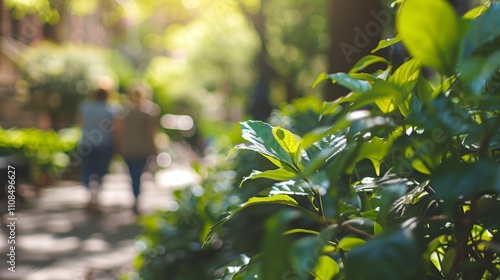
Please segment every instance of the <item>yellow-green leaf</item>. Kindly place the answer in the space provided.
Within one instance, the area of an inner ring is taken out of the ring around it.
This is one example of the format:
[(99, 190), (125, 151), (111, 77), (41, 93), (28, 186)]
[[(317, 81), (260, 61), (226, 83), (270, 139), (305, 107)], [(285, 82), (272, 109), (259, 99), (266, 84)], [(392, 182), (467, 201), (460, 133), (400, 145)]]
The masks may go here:
[(337, 262), (330, 257), (326, 256), (320, 256), (316, 267), (314, 271), (314, 279), (317, 280), (329, 280), (339, 274), (340, 270), (338, 265)]
[(396, 26), (404, 44), (412, 56), (420, 60), (423, 64), (432, 68), (443, 74), (450, 76), (453, 75), (458, 55), (460, 43), (463, 33), (462, 25), (452, 6), (446, 0), (406, 0), (401, 7), (399, 16), (397, 17)]
[(272, 129), (272, 132), (275, 138), (282, 148), (291, 155), (295, 155), (297, 153), (300, 143), (292, 132), (278, 126)]

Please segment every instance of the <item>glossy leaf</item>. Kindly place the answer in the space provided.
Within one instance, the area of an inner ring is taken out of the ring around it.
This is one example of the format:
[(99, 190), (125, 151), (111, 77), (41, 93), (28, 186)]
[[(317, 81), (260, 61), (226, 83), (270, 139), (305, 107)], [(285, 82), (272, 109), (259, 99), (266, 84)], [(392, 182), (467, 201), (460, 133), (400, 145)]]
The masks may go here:
[(344, 73), (334, 73), (336, 74), (331, 74), (327, 76), (335, 83), (337, 83), (342, 86), (354, 92), (358, 93), (362, 93), (367, 91), (371, 89), (371, 86), (369, 81), (363, 80), (355, 78), (354, 78), (348, 74)]
[(500, 3), (495, 3), (482, 15), (478, 17), (471, 21), (470, 26), (463, 40), (463, 53), (462, 57), (467, 58), (471, 56), (478, 48), (494, 40), (500, 36), (500, 29), (497, 27), (500, 26)]
[(208, 233), (205, 239), (205, 243), (210, 240), (210, 239), (217, 230), (228, 221), (237, 213), (242, 210), (251, 206), (263, 204), (280, 204), (295, 207), (299, 206), (298, 205), (297, 201), (291, 197), (287, 195), (274, 195), (276, 196), (262, 197), (252, 197), (246, 202), (240, 205), (234, 205), (227, 208), (225, 212), (220, 215), (217, 221)]
[(401, 41), (401, 38), (399, 34), (395, 37), (390, 39), (384, 39), (380, 41), (379, 42), (376, 48), (371, 51), (371, 53), (374, 53), (382, 49), (389, 47), (398, 43)]
[(262, 171), (254, 170), (252, 172), (249, 176), (243, 178), (243, 179), (240, 184), (240, 188), (242, 186), (245, 181), (253, 179), (264, 178), (281, 181), (289, 180), (294, 178), (298, 175), (291, 170), (284, 167), (282, 168)]
[(391, 64), (388, 60), (382, 57), (374, 55), (367, 55), (359, 60), (351, 69), (348, 73), (354, 73), (363, 70), (369, 66), (378, 63), (383, 63), (387, 65)]
[(290, 181), (276, 183), (270, 188), (260, 193), (260, 195), (267, 196), (272, 196), (280, 194), (305, 196), (314, 195), (314, 193), (310, 185), (306, 182), (302, 180), (294, 181), (296, 180), (288, 180)]
[(301, 238), (293, 242), (291, 246), (291, 264), (294, 269), (294, 274), (300, 279), (306, 279), (308, 275), (313, 274), (316, 269), (317, 269), (318, 263), (322, 256), (323, 248), (328, 245), (332, 237), (337, 231), (337, 226), (333, 225), (324, 229), (318, 236), (309, 236)]
[(324, 256), (320, 256), (316, 268), (315, 268), (313, 273), (314, 277), (314, 280), (329, 280), (338, 275), (340, 271), (340, 269), (336, 261), (331, 258), (332, 257)]
[(396, 21), (396, 25), (403, 42), (413, 57), (418, 59), (425, 65), (437, 70), (442, 74), (450, 76), (453, 74), (457, 61), (459, 44), (462, 37), (462, 25), (452, 6), (446, 0), (408, 0), (403, 3)]
[(275, 138), (273, 132), (273, 127), (265, 122), (259, 121), (247, 121), (241, 123), (242, 127), (242, 137), (246, 140), (252, 143), (252, 149), (260, 153), (276, 159), (286, 165), (293, 166), (293, 162), (290, 154), (286, 151), (282, 147)]

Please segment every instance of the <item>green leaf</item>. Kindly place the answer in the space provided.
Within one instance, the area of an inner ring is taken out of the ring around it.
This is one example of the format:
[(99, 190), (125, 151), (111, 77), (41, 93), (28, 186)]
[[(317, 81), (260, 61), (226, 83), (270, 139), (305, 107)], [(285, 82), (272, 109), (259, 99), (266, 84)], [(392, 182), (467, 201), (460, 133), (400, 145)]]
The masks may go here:
[(238, 272), (236, 272), (232, 278), (229, 279), (233, 280), (253, 280), (258, 278), (259, 272), (261, 268), (261, 259), (262, 255), (261, 254), (257, 254), (251, 258), (248, 264), (242, 267), (241, 268)]
[(297, 201), (291, 197), (287, 195), (276, 195), (268, 197), (252, 197), (246, 202), (240, 205), (234, 205), (227, 208), (225, 212), (220, 215), (217, 221), (214, 225), (209, 231), (205, 239), (205, 243), (210, 240), (210, 239), (217, 230), (234, 216), (234, 215), (242, 210), (251, 206), (263, 204), (280, 204), (295, 207), (299, 206), (298, 205)]
[(399, 102), (404, 101), (407, 95), (403, 89), (397, 85), (393, 83), (378, 79), (373, 81), (372, 88), (360, 95), (353, 102), (349, 110), (354, 110), (375, 103), (383, 113), (389, 113), (393, 111), (399, 103)]
[(341, 239), (338, 244), (338, 247), (345, 251), (350, 251), (357, 247), (362, 245), (366, 243), (366, 241), (360, 238), (348, 236)]
[(274, 158), (278, 160), (285, 165), (287, 165), (293, 169), (294, 164), (290, 155), (281, 145), (275, 138), (273, 132), (273, 126), (261, 121), (247, 121), (241, 123), (242, 127), (242, 137), (246, 140), (252, 143), (252, 146), (244, 148), (249, 148), (264, 155)]
[(399, 34), (395, 37), (390, 39), (386, 39), (380, 40), (378, 46), (370, 52), (373, 53), (374, 53), (380, 50), (388, 47), (398, 43), (401, 41), (401, 38)]
[(298, 234), (303, 234), (318, 235), (321, 233), (313, 230), (303, 229), (291, 229), (293, 230), (289, 230), (284, 233), (283, 234), (283, 235)]
[(270, 188), (258, 194), (260, 195), (267, 196), (272, 196), (282, 194), (289, 195), (310, 196), (315, 195), (311, 187), (308, 183), (302, 180), (295, 181), (293, 180), (288, 180), (290, 181), (276, 183)]
[(239, 144), (235, 146), (235, 149), (245, 150), (249, 150), (255, 152), (257, 152), (263, 156), (278, 167), (283, 167), (284, 165), (284, 163), (275, 157), (270, 155), (267, 153), (261, 152), (259, 147), (255, 145), (243, 144)]
[(292, 244), (292, 240), (291, 236), (283, 235), (283, 233), (291, 222), (295, 221), (299, 218), (301, 213), (296, 211), (280, 211), (268, 219), (265, 224), (266, 232), (265, 237), (263, 242), (261, 270), (259, 275), (259, 279), (282, 279), (280, 278), (291, 279), (290, 275), (294, 275), (294, 268), (289, 259)]
[(331, 258), (332, 257), (324, 256), (320, 256), (318, 262), (318, 263), (313, 273), (314, 277), (315, 280), (328, 280), (332, 279), (340, 273), (340, 269), (336, 261)]
[[(320, 141), (315, 142), (306, 149), (304, 159), (305, 164), (306, 168), (313, 168), (315, 171), (329, 162), (331, 158), (340, 152), (345, 148), (346, 144), (346, 136), (337, 136), (333, 134), (324, 136)], [(309, 134), (308, 141), (313, 136)]]
[(408, 93), (412, 92), (417, 82), (420, 72), (421, 67), (421, 63), (416, 59), (410, 59), (404, 63), (399, 67), (395, 71), (391, 77), (390, 76), (389, 81), (399, 86), (404, 89)]
[(318, 236), (309, 236), (301, 238), (292, 243), (290, 253), (291, 264), (294, 269), (294, 274), (300, 279), (307, 279), (308, 274), (314, 274), (314, 272), (322, 255), (323, 249), (331, 244), (329, 242), (337, 231), (338, 227), (336, 225), (332, 225), (323, 230)]
[(240, 188), (242, 186), (244, 182), (248, 180), (260, 178), (264, 178), (281, 181), (288, 180), (295, 178), (298, 175), (291, 170), (285, 167), (277, 169), (263, 171), (253, 170), (252, 173), (248, 176), (243, 178), (243, 179), (240, 184)]
[(487, 82), (494, 73), (497, 72), (500, 67), (500, 50), (491, 55), (487, 58), (479, 57), (473, 57), (464, 61), (460, 66), (460, 70), (461, 74), (459, 77), (470, 89), (473, 93), (477, 95), (484, 91), (486, 86)]
[(289, 154), (292, 159), (292, 163), (296, 164), (298, 154), (300, 150), (299, 149), (301, 142), (297, 140), (296, 136), (291, 132), (285, 129), (278, 126), (272, 129), (272, 132), (276, 140), (283, 149)]
[(376, 63), (383, 63), (388, 65), (392, 64), (389, 61), (382, 57), (374, 55), (367, 55), (359, 60), (351, 69), (348, 73), (353, 73), (358, 72), (366, 68), (371, 65), (375, 64)]
[(334, 73), (336, 74), (331, 74), (327, 76), (330, 78), (335, 84), (335, 82), (354, 92), (358, 93), (362, 93), (367, 91), (371, 89), (371, 87), (370, 82), (367, 81), (354, 78), (348, 74), (344, 73)]
[(499, 169), (498, 164), (493, 161), (487, 160), (483, 160), (473, 163), (467, 163), (455, 162), (449, 160), (443, 162), (440, 167), (436, 169), (431, 178), (430, 184), (435, 191), (437, 197), (444, 200), (447, 206), (445, 211), (453, 211), (455, 202), (459, 199), (469, 199), (473, 194), (488, 193), (500, 193), (500, 188)]
[(465, 19), (474, 19), (485, 13), (488, 9), (489, 8), (488, 5), (483, 4), (473, 8), (464, 14), (462, 18)]
[(383, 160), (386, 157), (392, 141), (388, 141), (378, 137), (374, 137), (374, 138), (367, 142), (363, 142), (358, 154), (357, 158), (353, 162), (353, 164), (350, 170), (353, 168), (356, 163), (363, 159), (367, 159), (371, 161), (377, 176), (380, 176), (380, 167)]
[(320, 83), (325, 80), (329, 79), (329, 77), (327, 73), (323, 72), (316, 78), (316, 79), (312, 86), (314, 88)]
[(493, 41), (500, 36), (500, 28), (497, 27), (500, 26), (500, 4), (493, 4), (484, 14), (478, 17), (471, 21), (469, 30), (468, 30), (463, 39), (462, 44), (463, 51), (462, 58), (467, 58), (471, 56), (477, 49), (486, 44)]
[(454, 76), (449, 78), (439, 85), (433, 90), (431, 95), (431, 99), (433, 99), (440, 95), (440, 94), (444, 93), (450, 89), (453, 84), (456, 80), (456, 77)]
[(453, 75), (457, 59), (462, 32), (462, 28), (460, 20), (457, 16), (452, 6), (446, 0), (406, 0), (402, 6), (396, 21), (396, 25), (403, 42), (412, 56), (418, 59), (425, 65), (435, 69), (441, 73), (449, 76)]
[(406, 279), (410, 280), (417, 279), (425, 279), (425, 273), (422, 273), (423, 269), (421, 260), (421, 253), (414, 232), (408, 228), (387, 234), (382, 234), (370, 240), (363, 245), (355, 248), (347, 255), (347, 263), (345, 264), (346, 272), (346, 279), (374, 279), (395, 280)]

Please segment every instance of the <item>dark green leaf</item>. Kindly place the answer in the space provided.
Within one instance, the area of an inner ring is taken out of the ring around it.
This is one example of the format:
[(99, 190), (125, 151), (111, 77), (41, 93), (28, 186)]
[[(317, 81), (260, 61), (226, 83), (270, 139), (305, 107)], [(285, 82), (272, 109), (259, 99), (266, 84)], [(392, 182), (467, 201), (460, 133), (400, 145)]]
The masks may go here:
[(251, 179), (264, 178), (281, 181), (288, 180), (295, 178), (298, 175), (292, 171), (294, 170), (291, 170), (285, 167), (282, 168), (270, 170), (262, 171), (253, 170), (251, 174), (247, 177), (244, 177), (240, 184), (240, 188), (242, 186), (244, 182)]
[(291, 263), (294, 270), (294, 274), (300, 279), (306, 279), (309, 274), (313, 273), (321, 256), (322, 256), (323, 248), (328, 245), (330, 240), (337, 231), (337, 226), (330, 226), (325, 229), (317, 236), (309, 236), (301, 238), (291, 244)]
[(272, 196), (280, 194), (293, 195), (306, 196), (311, 195), (315, 195), (310, 185), (306, 182), (302, 180), (295, 181), (293, 180), (288, 180), (290, 181), (275, 183), (271, 188), (264, 191), (258, 194), (265, 196)]
[(242, 127), (242, 137), (246, 140), (253, 144), (252, 149), (257, 152), (274, 158), (286, 165), (293, 166), (293, 162), (290, 154), (286, 151), (282, 147), (275, 138), (273, 132), (273, 126), (261, 121), (247, 121), (241, 123)]
[(238, 212), (248, 207), (261, 204), (280, 204), (295, 207), (299, 206), (296, 200), (287, 195), (276, 195), (268, 197), (252, 197), (246, 202), (240, 205), (234, 205), (227, 208), (225, 212), (220, 215), (217, 221), (209, 231), (205, 239), (205, 244), (218, 229), (228, 221)]
[(484, 14), (471, 21), (470, 28), (464, 38), (462, 43), (463, 53), (462, 57), (465, 59), (469, 57), (480, 47), (492, 41), (500, 36), (500, 28), (497, 27), (500, 26), (500, 3), (494, 3)]
[(453, 211), (452, 207), (458, 199), (470, 199), (472, 195), (486, 193), (500, 193), (499, 167), (495, 162), (488, 160), (483, 160), (473, 163), (465, 163), (449, 160), (442, 163), (440, 167), (432, 175), (430, 185), (435, 191), (437, 197), (444, 200), (448, 207), (445, 209), (448, 211)]
[(422, 273), (423, 269), (420, 259), (421, 253), (413, 231), (409, 229), (404, 229), (388, 234), (382, 234), (370, 240), (363, 245), (355, 248), (347, 255), (346, 274), (348, 279), (396, 280), (405, 279), (409, 280), (418, 279), (425, 279), (425, 273)]
[(492, 75), (497, 72), (500, 67), (500, 50), (491, 55), (487, 58), (479, 57), (473, 57), (464, 61), (460, 66), (460, 71), (461, 73), (460, 78), (470, 89), (474, 94), (478, 95), (485, 90), (486, 84)]
[(389, 81), (397, 85), (406, 90), (407, 94), (408, 93), (412, 92), (416, 84), (419, 77), (421, 67), (421, 63), (416, 59), (412, 59), (402, 64), (398, 69), (397, 68), (391, 77), (390, 76)]

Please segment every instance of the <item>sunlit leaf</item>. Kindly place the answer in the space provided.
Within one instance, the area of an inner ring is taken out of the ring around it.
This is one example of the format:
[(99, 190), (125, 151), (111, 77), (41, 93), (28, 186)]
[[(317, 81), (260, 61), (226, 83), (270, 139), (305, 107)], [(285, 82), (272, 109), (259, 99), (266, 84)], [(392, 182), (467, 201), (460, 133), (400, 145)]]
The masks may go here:
[(279, 127), (275, 127), (271, 130), (276, 140), (279, 144), (290, 156), (292, 159), (293, 164), (297, 164), (299, 148), (301, 143), (292, 132), (291, 132), (286, 129)]
[(323, 72), (316, 78), (316, 79), (312, 86), (314, 88), (320, 83), (325, 80), (329, 79), (329, 77), (327, 73)]
[(401, 41), (401, 38), (399, 34), (395, 37), (390, 39), (385, 39), (381, 40), (376, 48), (371, 51), (371, 53), (374, 53), (380, 50), (388, 47), (398, 43)]
[(263, 204), (280, 204), (294, 207), (298, 206), (297, 201), (291, 197), (287, 195), (274, 195), (276, 196), (262, 197), (252, 197), (246, 202), (240, 205), (234, 205), (227, 208), (225, 212), (220, 215), (217, 221), (214, 225), (210, 230), (205, 239), (205, 243), (210, 240), (210, 239), (217, 230), (235, 215), (235, 214), (244, 209), (251, 206)]
[(363, 70), (369, 66), (378, 63), (383, 63), (388, 65), (392, 64), (389, 61), (382, 57), (374, 55), (367, 55), (359, 60), (351, 69), (348, 73), (354, 73)]
[[(294, 272), (300, 279), (306, 279), (306, 277), (315, 271), (321, 258), (321, 253), (324, 247), (329, 245), (332, 237), (337, 231), (337, 225), (326, 227), (318, 236), (309, 236), (301, 238), (292, 243), (291, 248), (291, 261)], [(305, 259), (308, 263), (303, 263)]]
[(473, 19), (481, 15), (489, 9), (488, 5), (484, 4), (473, 8), (467, 12), (463, 15), (463, 19)]
[(349, 74), (343, 73), (334, 73), (336, 74), (331, 74), (327, 76), (330, 78), (335, 84), (335, 82), (344, 87), (354, 92), (361, 93), (365, 92), (371, 89), (371, 85), (368, 81), (362, 80), (355, 78), (351, 77)]
[(291, 195), (296, 195), (303, 196), (314, 195), (310, 185), (306, 182), (302, 180), (295, 181), (293, 180), (288, 180), (290, 181), (276, 183), (270, 188), (258, 194), (260, 195), (267, 196), (272, 196), (280, 194)]
[(241, 123), (242, 127), (242, 137), (253, 144), (252, 149), (260, 153), (274, 158), (278, 160), (284, 164), (290, 167), (294, 167), (293, 161), (290, 154), (285, 150), (275, 138), (273, 132), (273, 126), (261, 121), (247, 121)]
[(366, 242), (367, 241), (357, 237), (352, 237), (348, 236), (341, 239), (338, 244), (338, 247), (344, 250), (345, 251), (350, 251), (357, 247), (362, 245), (366, 243)]
[(318, 262), (318, 263), (313, 273), (314, 277), (315, 280), (329, 280), (339, 274), (340, 270), (339, 266), (338, 266), (337, 262), (330, 257), (326, 256), (320, 256)]
[(399, 86), (404, 89), (409, 93), (413, 90), (417, 82), (420, 72), (421, 67), (421, 63), (416, 59), (411, 59), (404, 63), (394, 71), (393, 75), (389, 78), (389, 82), (391, 82)]
[(425, 65), (435, 69), (441, 73), (450, 76), (454, 73), (454, 69), (456, 64), (463, 27), (452, 6), (446, 0), (408, 0), (403, 3), (396, 21), (396, 25), (403, 42), (412, 56), (418, 59)]
[(242, 186), (244, 182), (248, 180), (260, 178), (264, 178), (281, 181), (288, 180), (295, 178), (298, 175), (291, 170), (284, 167), (282, 168), (262, 171), (254, 170), (253, 170), (251, 174), (248, 176), (243, 178), (243, 179), (240, 184), (240, 188)]

